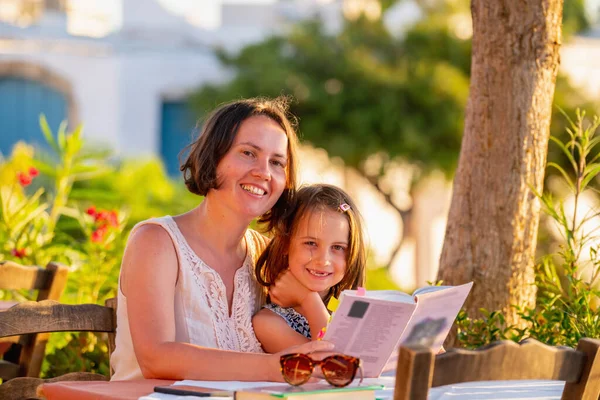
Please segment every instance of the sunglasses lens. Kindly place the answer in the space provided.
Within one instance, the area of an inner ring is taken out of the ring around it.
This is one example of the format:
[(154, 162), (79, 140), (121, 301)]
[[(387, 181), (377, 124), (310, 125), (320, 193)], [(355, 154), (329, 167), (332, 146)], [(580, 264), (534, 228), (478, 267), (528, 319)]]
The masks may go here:
[(357, 367), (356, 359), (347, 357), (332, 356), (327, 358), (321, 366), (321, 369), (326, 380), (332, 385), (340, 387), (350, 384), (354, 378)]
[(281, 359), (282, 373), (284, 378), (290, 385), (300, 385), (308, 381), (312, 374), (312, 363), (309, 357), (299, 355)]

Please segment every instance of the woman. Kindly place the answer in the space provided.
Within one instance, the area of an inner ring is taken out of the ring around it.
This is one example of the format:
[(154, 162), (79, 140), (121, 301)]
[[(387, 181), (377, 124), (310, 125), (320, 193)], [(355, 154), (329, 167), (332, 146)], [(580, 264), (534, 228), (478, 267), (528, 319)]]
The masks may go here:
[[(186, 185), (191, 192), (205, 197), (201, 204), (187, 213), (174, 217), (167, 216), (142, 222), (133, 229), (124, 255), (119, 282), (116, 348), (110, 361), (115, 370), (112, 380), (148, 378), (213, 380), (281, 380), (278, 355), (264, 355), (252, 329), (251, 319), (264, 302), (264, 295), (253, 276), (254, 263), (266, 245), (265, 237), (247, 228), (257, 216), (270, 230), (279, 223), (296, 185), (296, 156), (297, 138), (291, 123), (286, 116), (287, 108), (284, 100), (249, 99), (226, 104), (215, 111), (207, 120), (200, 136), (190, 147), (190, 153), (182, 167)], [(286, 351), (307, 353), (320, 350), (331, 350), (332, 344), (323, 342), (311, 342)]]

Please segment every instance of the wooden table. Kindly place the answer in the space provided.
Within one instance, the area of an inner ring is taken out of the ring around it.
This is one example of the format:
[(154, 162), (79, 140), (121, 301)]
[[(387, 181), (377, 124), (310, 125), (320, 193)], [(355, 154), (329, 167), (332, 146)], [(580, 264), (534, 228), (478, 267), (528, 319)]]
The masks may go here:
[(121, 381), (108, 382), (104, 381), (68, 382), (60, 382), (41, 385), (38, 389), (38, 394), (43, 396), (50, 400), (136, 400), (140, 397), (152, 393), (155, 386), (161, 386), (170, 385), (175, 381), (169, 380), (145, 380)]
[[(471, 400), (492, 399), (537, 400), (560, 400), (564, 386), (564, 382), (546, 381), (497, 381), (495, 382), (476, 382), (445, 386), (431, 389), (429, 395), (429, 400)], [(168, 380), (139, 380), (135, 381), (99, 382), (61, 382), (41, 385), (37, 392), (50, 400), (137, 400), (139, 397), (153, 393), (154, 386), (169, 385), (175, 382)], [(393, 388), (377, 392), (377, 397), (388, 400), (393, 400)], [(156, 394), (151, 396), (163, 399), (177, 399), (179, 396), (161, 395)], [(386, 388), (390, 387), (386, 383)]]

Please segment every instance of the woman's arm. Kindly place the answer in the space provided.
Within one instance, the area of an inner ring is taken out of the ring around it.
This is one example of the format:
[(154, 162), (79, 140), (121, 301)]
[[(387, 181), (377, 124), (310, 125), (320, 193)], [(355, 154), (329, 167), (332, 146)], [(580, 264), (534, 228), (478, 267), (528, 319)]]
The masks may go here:
[[(123, 258), (121, 284), (123, 293), (127, 298), (127, 309), (134, 350), (141, 370), (145, 378), (214, 380), (266, 380), (281, 381), (278, 356), (261, 354), (243, 353), (202, 347), (191, 344), (175, 342), (174, 299), (178, 268), (175, 249), (168, 233), (158, 225), (145, 225), (136, 230), (130, 238)], [(307, 343), (295, 351), (308, 352), (331, 349), (331, 343), (319, 347), (319, 343)]]

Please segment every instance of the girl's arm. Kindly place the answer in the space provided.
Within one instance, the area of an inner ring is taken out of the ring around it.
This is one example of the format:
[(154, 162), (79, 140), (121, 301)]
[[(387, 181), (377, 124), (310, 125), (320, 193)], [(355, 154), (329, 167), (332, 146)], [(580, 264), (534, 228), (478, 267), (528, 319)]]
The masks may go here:
[(275, 303), (285, 307), (294, 307), (306, 318), (310, 328), (312, 340), (316, 340), (322, 329), (327, 326), (330, 315), (319, 293), (311, 291), (299, 282), (289, 270), (285, 270), (280, 274), (275, 282), (269, 287), (269, 293), (272, 301)]
[(260, 342), (265, 352), (270, 353), (277, 353), (294, 346), (310, 343), (312, 341), (290, 327), (282, 317), (267, 309), (262, 309), (252, 318), (253, 327), (257, 338)]
[(300, 305), (299, 311), (307, 320), (310, 328), (312, 340), (317, 340), (322, 329), (327, 326), (330, 317), (329, 313), (318, 292), (309, 292)]
[[(176, 379), (260, 381), (264, 380), (281, 381), (278, 357), (273, 355), (243, 353), (203, 347), (175, 341), (174, 297), (178, 271), (176, 252), (169, 235), (164, 229), (156, 225), (145, 225), (136, 230), (130, 237), (122, 264), (121, 288), (127, 299), (127, 309), (134, 350), (144, 378)], [(308, 352), (331, 349), (332, 344), (319, 342), (307, 344), (294, 350), (298, 352)]]

